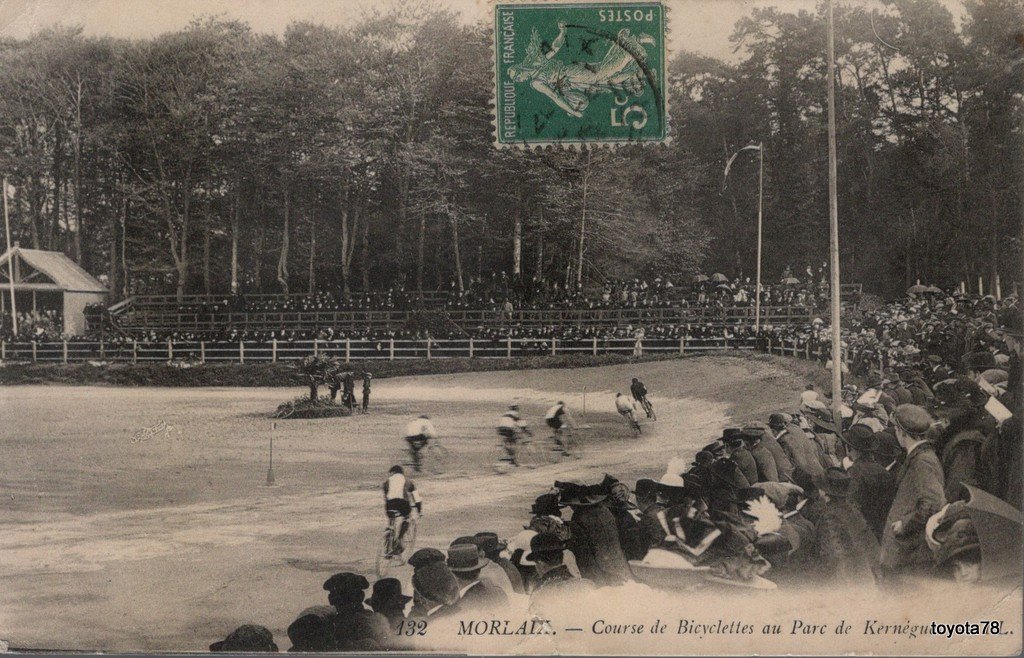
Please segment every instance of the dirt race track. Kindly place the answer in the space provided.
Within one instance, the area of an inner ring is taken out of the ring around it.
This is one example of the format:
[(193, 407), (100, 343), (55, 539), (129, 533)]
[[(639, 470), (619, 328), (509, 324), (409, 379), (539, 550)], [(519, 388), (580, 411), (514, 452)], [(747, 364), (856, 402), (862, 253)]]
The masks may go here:
[[(391, 463), (400, 462), (403, 426), (419, 413), (429, 413), (455, 461), (446, 473), (416, 478), (426, 502), (417, 545), (445, 548), (453, 537), (489, 529), (509, 537), (528, 519), (529, 503), (556, 479), (599, 480), (606, 471), (628, 481), (640, 476), (659, 477), (672, 454), (689, 458), (731, 420), (765, 419), (770, 410), (793, 407), (814, 366), (760, 356), (720, 356), (588, 369), (499, 372), (389, 379), (375, 382), (371, 415), (340, 419), (278, 421), (274, 440), (276, 487), (265, 487), (271, 424), (266, 414), (300, 389), (134, 389), (95, 387), (9, 387), (0, 392), (0, 639), (15, 647), (55, 649), (199, 651), (243, 622), (267, 625), (283, 649), (289, 645), (284, 629), (302, 608), (327, 601), (320, 584), (332, 573), (351, 569), (372, 576), (374, 552), (384, 523), (379, 484)], [(508, 402), (520, 402), (527, 420), (540, 430), (544, 408), (562, 398), (579, 419), (585, 390), (588, 430), (582, 432), (583, 459), (500, 475), (491, 468), (498, 452), (493, 426)], [(613, 409), (614, 390), (625, 390), (635, 374), (647, 382), (660, 420), (644, 424), (644, 436), (635, 440)], [(571, 646), (577, 651), (634, 651), (636, 646), (587, 636)], [(654, 591), (636, 584), (613, 594), (622, 613)], [(710, 651), (694, 638), (673, 636), (675, 644), (650, 646), (651, 652)], [(499, 652), (556, 650), (551, 644), (514, 645), (510, 642), (482, 648)], [(658, 614), (678, 621), (703, 609), (680, 601), (678, 610)], [(830, 647), (794, 637), (801, 643), (776, 648), (809, 651)], [(1019, 619), (1020, 592), (1001, 604)], [(139, 434), (144, 427), (166, 427), (154, 436)], [(716, 647), (715, 651), (742, 650), (741, 644)], [(923, 643), (921, 652), (948, 647)], [(408, 590), (408, 568), (398, 572)]]

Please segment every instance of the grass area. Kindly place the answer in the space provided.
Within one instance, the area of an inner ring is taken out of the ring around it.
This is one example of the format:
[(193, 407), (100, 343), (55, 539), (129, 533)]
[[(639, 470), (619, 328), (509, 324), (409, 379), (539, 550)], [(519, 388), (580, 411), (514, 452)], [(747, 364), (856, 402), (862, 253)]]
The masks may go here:
[[(44, 384), (185, 387), (266, 387), (271, 386), (292, 387), (305, 385), (305, 378), (292, 363), (261, 364), (206, 364), (185, 368), (173, 367), (162, 363), (148, 364), (111, 364), (98, 366), (89, 364), (14, 364), (0, 366), (0, 385), (33, 385)], [(580, 355), (503, 358), (458, 358), (385, 361), (352, 361), (347, 367), (355, 372), (371, 372), (376, 379), (401, 376), (513, 370), (578, 368), (637, 363), (685, 358), (677, 355), (656, 355), (637, 357), (622, 355)]]

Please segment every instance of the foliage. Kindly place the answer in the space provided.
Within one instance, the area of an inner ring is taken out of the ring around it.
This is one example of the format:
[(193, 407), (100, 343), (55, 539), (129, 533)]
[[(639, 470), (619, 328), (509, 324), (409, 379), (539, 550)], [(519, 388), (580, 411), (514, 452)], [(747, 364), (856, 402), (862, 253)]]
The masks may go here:
[(272, 418), (285, 419), (297, 419), (341, 417), (352, 415), (347, 408), (336, 403), (328, 397), (322, 396), (312, 400), (307, 396), (299, 396), (293, 400), (281, 404), (271, 416)]
[[(9, 178), (13, 237), (27, 247), (63, 250), (122, 295), (134, 293), (267, 292), (331, 289), (347, 295), (364, 289), (465, 287), (473, 276), (498, 270), (563, 284), (660, 275), (678, 282), (699, 269), (753, 276), (756, 237), (757, 163), (748, 151), (737, 160), (723, 189), (722, 166), (731, 153), (749, 143), (764, 143), (764, 272), (774, 278), (789, 264), (798, 274), (827, 256), (824, 7), (792, 13), (755, 6), (735, 27), (736, 63), (680, 52), (671, 63), (669, 92), (674, 142), (666, 148), (626, 148), (613, 153), (497, 152), (492, 148), (490, 25), (465, 25), (452, 13), (426, 2), (412, 2), (373, 12), (346, 28), (295, 22), (280, 35), (261, 35), (236, 20), (208, 19), (142, 42), (84, 36), (80, 29), (47, 29), (23, 40), (0, 40), (0, 167)], [(883, 0), (879, 5), (841, 5), (837, 11), (837, 96), (843, 279), (864, 282), (873, 293), (895, 293), (917, 280), (947, 286), (985, 276), (1020, 277), (1022, 61), (1011, 27), (1024, 24), (1023, 0), (964, 0), (960, 24), (939, 0)]]

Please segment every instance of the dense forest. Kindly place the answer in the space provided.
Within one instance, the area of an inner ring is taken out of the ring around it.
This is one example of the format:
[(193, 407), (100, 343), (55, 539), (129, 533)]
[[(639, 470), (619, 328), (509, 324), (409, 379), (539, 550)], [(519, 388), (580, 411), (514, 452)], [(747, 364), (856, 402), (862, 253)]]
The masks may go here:
[[(492, 146), (491, 101), (493, 77), (489, 24), (469, 25), (439, 5), (418, 2), (370, 15), (345, 28), (295, 22), (280, 35), (257, 34), (241, 22), (206, 17), (177, 32), (137, 41), (86, 37), (77, 29), (51, 28), (24, 40), (0, 40), (0, 172), (7, 177), (13, 238), (23, 246), (64, 251), (121, 295), (141, 293), (360, 291), (402, 285), (411, 290), (468, 286), (472, 276), (497, 271), (587, 287), (608, 278), (656, 277), (685, 280), (698, 271), (754, 276), (758, 160), (748, 152), (738, 158), (724, 186), (722, 169), (729, 156), (745, 144), (764, 142), (765, 274), (773, 281), (788, 264), (797, 274), (828, 257), (824, 7), (793, 13), (757, 8), (734, 26), (735, 64), (677, 51), (670, 66), (671, 145), (587, 151), (498, 151)], [(959, 21), (936, 0), (883, 0), (871, 9), (839, 6), (836, 13), (840, 219), (843, 279), (889, 295), (916, 281), (949, 286), (1001, 273), (1004, 284), (1021, 276), (1024, 55), (1024, 0), (967, 0)]]

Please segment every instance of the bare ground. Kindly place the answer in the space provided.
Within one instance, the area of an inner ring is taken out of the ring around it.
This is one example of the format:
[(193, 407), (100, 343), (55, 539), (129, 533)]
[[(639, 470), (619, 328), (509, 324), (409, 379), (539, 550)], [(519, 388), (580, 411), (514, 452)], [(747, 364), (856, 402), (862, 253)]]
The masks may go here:
[[(378, 485), (389, 465), (399, 460), (404, 423), (419, 413), (430, 413), (456, 462), (446, 474), (417, 478), (427, 503), (418, 544), (445, 547), (453, 537), (485, 530), (511, 536), (528, 517), (529, 502), (556, 479), (598, 480), (606, 471), (625, 479), (660, 475), (672, 454), (689, 457), (731, 420), (765, 419), (773, 409), (792, 408), (805, 383), (820, 376), (811, 365), (759, 356), (721, 356), (598, 368), (460, 374), (389, 379), (375, 384), (372, 415), (341, 419), (278, 421), (274, 434), (276, 487), (264, 487), (271, 430), (266, 414), (289, 394), (280, 389), (118, 389), (102, 387), (11, 387), (0, 391), (0, 500), (0, 638), (14, 647), (116, 651), (201, 650), (243, 622), (267, 625), (284, 648), (288, 645), (285, 629), (300, 609), (326, 600), (320, 584), (336, 570), (372, 573), (374, 549), (383, 523)], [(851, 595), (771, 598), (667, 599), (646, 587), (635, 585), (604, 593), (597, 607), (578, 606), (587, 627), (601, 616), (686, 618), (744, 614), (769, 621), (816, 613), (836, 623)], [(579, 416), (586, 396), (585, 454), (580, 461), (499, 475), (491, 469), (497, 450), (493, 427), (505, 404), (517, 400), (535, 426), (547, 404), (563, 398)], [(569, 638), (515, 639), (480, 646), (435, 634), (433, 645), (481, 651), (723, 652), (770, 651), (740, 635), (711, 646), (689, 636), (631, 638), (580, 633)], [(637, 374), (647, 382), (660, 418), (634, 440), (614, 412), (611, 398)], [(1008, 598), (972, 602), (965, 610), (988, 609), (987, 617), (1008, 611), (1019, 636), (1020, 590)], [(874, 613), (898, 617), (922, 614), (906, 602), (857, 594)], [(781, 651), (837, 650), (833, 644), (797, 636), (775, 641), (769, 649)], [(929, 642), (889, 647), (910, 652), (941, 650)], [(139, 432), (146, 427), (167, 428), (151, 436)], [(1004, 645), (975, 644), (990, 652)]]

